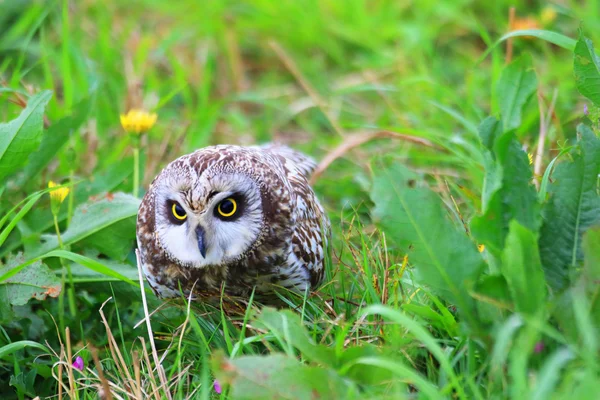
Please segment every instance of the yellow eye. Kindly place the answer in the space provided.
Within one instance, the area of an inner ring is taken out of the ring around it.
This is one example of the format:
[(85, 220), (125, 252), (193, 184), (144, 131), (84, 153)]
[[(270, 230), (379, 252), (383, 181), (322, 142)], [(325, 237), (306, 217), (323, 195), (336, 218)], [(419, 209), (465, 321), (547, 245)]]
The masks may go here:
[(219, 203), (217, 210), (220, 216), (225, 217), (230, 217), (234, 215), (236, 213), (237, 209), (237, 202), (232, 198), (227, 198)]
[(181, 221), (185, 220), (187, 217), (187, 215), (184, 209), (177, 203), (173, 203), (172, 208), (172, 213), (175, 218)]

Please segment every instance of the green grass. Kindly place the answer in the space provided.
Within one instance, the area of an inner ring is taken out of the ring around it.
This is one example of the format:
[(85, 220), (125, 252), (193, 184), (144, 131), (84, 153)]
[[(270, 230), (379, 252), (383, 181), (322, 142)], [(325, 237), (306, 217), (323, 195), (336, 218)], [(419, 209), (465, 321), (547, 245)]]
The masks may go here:
[[(596, 1), (529, 2), (516, 4), (516, 16), (536, 18), (544, 31), (526, 32), (507, 40), (510, 2), (432, 1), (413, 2), (349, 0), (163, 2), (153, 0), (89, 2), (0, 2), (0, 122), (0, 140), (0, 398), (52, 397), (94, 399), (110, 385), (114, 398), (326, 398), (413, 399), (595, 398), (600, 378), (598, 358), (600, 253), (598, 182), (598, 122), (600, 99), (595, 98), (598, 66), (578, 37), (579, 27), (599, 47), (600, 7)], [(134, 248), (137, 200), (133, 195), (133, 140), (120, 126), (119, 115), (137, 106), (158, 113), (158, 123), (140, 140), (140, 198), (156, 174), (172, 159), (201, 147), (219, 143), (252, 144), (279, 140), (320, 160), (331, 158), (313, 185), (333, 224), (326, 283), (314, 293), (281, 295), (282, 309), (263, 308), (255, 299), (222, 299), (213, 303), (157, 300), (150, 290), (140, 291)], [(64, 246), (59, 245), (46, 187), (50, 179), (72, 190), (56, 215)], [(542, 141), (541, 162), (529, 167), (526, 152), (536, 157)], [(84, 358), (84, 372), (71, 367), (76, 355)], [(555, 18), (541, 22), (545, 6), (556, 12)], [(512, 42), (512, 63), (508, 68), (507, 42)], [(215, 378), (223, 386), (222, 395), (213, 388)], [(151, 335), (143, 319), (150, 313)], [(4, 144), (14, 134), (13, 147)]]

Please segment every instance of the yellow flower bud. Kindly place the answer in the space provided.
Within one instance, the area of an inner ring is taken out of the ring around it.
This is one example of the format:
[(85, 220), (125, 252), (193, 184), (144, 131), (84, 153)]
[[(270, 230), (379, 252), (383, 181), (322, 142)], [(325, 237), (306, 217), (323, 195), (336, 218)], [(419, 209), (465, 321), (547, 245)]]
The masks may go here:
[[(53, 214), (57, 215), (62, 203), (68, 195), (70, 191), (70, 189), (66, 187), (61, 187), (63, 188), (58, 188), (49, 192), (51, 200), (51, 209)], [(48, 188), (53, 188), (59, 185), (52, 181), (48, 181)]]

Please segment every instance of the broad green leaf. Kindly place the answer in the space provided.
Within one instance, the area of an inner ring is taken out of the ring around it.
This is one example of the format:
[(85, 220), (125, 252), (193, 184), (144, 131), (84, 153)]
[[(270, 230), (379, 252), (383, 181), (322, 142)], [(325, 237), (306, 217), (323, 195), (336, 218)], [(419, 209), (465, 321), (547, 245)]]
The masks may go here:
[(522, 116), (522, 111), (526, 103), (535, 92), (537, 85), (537, 80), (535, 72), (532, 68), (530, 59), (525, 57), (520, 57), (508, 65), (503, 71), (497, 84), (496, 90), (496, 94), (500, 108), (504, 130), (509, 131), (520, 127)]
[(557, 165), (552, 176), (553, 181), (549, 186), (549, 200), (544, 209), (544, 223), (541, 229), (539, 244), (542, 263), (548, 282), (554, 290), (561, 290), (566, 286), (574, 269), (583, 259), (581, 244), (582, 235), (593, 225), (600, 223), (600, 198), (598, 194), (598, 175), (600, 171), (600, 141), (586, 125), (578, 125), (579, 142), (571, 152), (572, 161), (565, 161)]
[(121, 220), (104, 229), (87, 237), (79, 242), (79, 245), (96, 249), (102, 254), (107, 256), (115, 260), (123, 261), (131, 251), (133, 242), (135, 238), (136, 226), (136, 216)]
[(472, 218), (471, 225), (473, 234), (479, 242), (485, 244), (487, 249), (495, 258), (499, 258), (504, 247), (505, 238), (508, 233), (509, 224), (512, 219), (516, 219), (519, 223), (536, 233), (540, 224), (539, 205), (535, 188), (532, 183), (532, 169), (529, 163), (527, 155), (522, 149), (513, 132), (507, 132), (497, 136), (498, 127), (485, 120), (481, 127), (482, 141), (489, 143), (487, 138), (491, 136), (486, 127), (493, 127), (495, 139), (492, 152), (484, 148), (486, 171), (483, 194), (483, 215)]
[(505, 315), (505, 310), (512, 309), (512, 303), (506, 280), (501, 274), (496, 275), (487, 275), (481, 278), (475, 287), (472, 293), (473, 297), (478, 300), (477, 305), (480, 317), (487, 322), (495, 322), (503, 319)]
[(52, 95), (51, 91), (42, 91), (29, 99), (27, 106), (17, 118), (7, 123), (0, 124), (0, 184), (2, 185), (6, 182), (6, 178), (13, 173), (26, 164), (28, 156), (37, 149), (41, 142), (43, 130), (43, 120), (44, 110)]
[(575, 47), (574, 54), (574, 71), (577, 90), (584, 96), (591, 100), (596, 106), (600, 106), (600, 58), (596, 55), (592, 41), (584, 36), (582, 30), (579, 31), (579, 39)]
[(15, 352), (20, 351), (28, 347), (36, 348), (43, 351), (45, 353), (50, 353), (49, 349), (45, 346), (39, 343), (32, 341), (28, 340), (19, 341), (10, 343), (1, 347), (0, 348), (0, 358), (4, 357)]
[(312, 340), (303, 326), (299, 315), (288, 310), (277, 311), (270, 308), (265, 308), (257, 317), (254, 322), (259, 327), (263, 327), (268, 331), (275, 335), (280, 339), (288, 343), (299, 350), (306, 358), (312, 361), (331, 366), (335, 365), (335, 356), (333, 350), (325, 346), (320, 346)]
[(502, 123), (494, 117), (488, 117), (479, 125), (479, 135), (484, 148), (482, 152), (485, 170), (485, 175), (482, 194), (482, 211), (485, 213), (488, 209), (490, 201), (494, 193), (502, 187), (502, 166), (497, 164), (493, 150), (496, 139), (502, 135), (503, 131)]
[(600, 226), (595, 226), (586, 232), (583, 238), (584, 264), (584, 273), (585, 281), (594, 284), (600, 280)]
[[(130, 195), (122, 193), (118, 193), (105, 196), (102, 199), (86, 203), (78, 207), (75, 211), (69, 227), (61, 236), (64, 244), (69, 245), (78, 242), (91, 236), (120, 222), (136, 216), (140, 204), (140, 200)], [(39, 249), (31, 254), (31, 257), (36, 257), (58, 248), (58, 241), (55, 235), (46, 241)], [(129, 233), (130, 239), (128, 243), (132, 246), (135, 235), (135, 230)], [(93, 246), (95, 243), (87, 243)]]
[(479, 134), (481, 142), (488, 150), (493, 151), (494, 145), (498, 137), (502, 135), (503, 131), (503, 127), (502, 122), (493, 117), (489, 116), (481, 122), (477, 130)]
[[(6, 286), (6, 300), (13, 305), (24, 305), (32, 298), (42, 300), (48, 297), (57, 297), (60, 293), (62, 288), (61, 281), (51, 270), (40, 261), (36, 261), (26, 268), (21, 270), (0, 284)], [(24, 255), (20, 254), (15, 257), (9, 259), (6, 265), (0, 267), (0, 276), (14, 269), (24, 262)]]
[(358, 391), (355, 385), (339, 376), (332, 370), (302, 364), (294, 358), (279, 354), (264, 356), (244, 356), (233, 359), (226, 358), (222, 352), (216, 352), (212, 358), (213, 370), (221, 385), (231, 385), (230, 397), (236, 399), (313, 399), (317, 398), (326, 399), (349, 399), (358, 398)]
[(373, 215), (389, 236), (391, 240), (399, 246), (402, 252), (406, 252), (415, 268), (416, 276), (421, 283), (428, 285), (460, 307), (467, 317), (471, 317), (473, 302), (468, 292), (476, 281), (483, 266), (483, 261), (475, 246), (468, 238), (461, 224), (452, 221), (441, 200), (436, 194), (427, 188), (423, 187), (419, 177), (401, 165), (396, 164), (391, 167), (377, 166), (370, 196), (375, 204)]
[(508, 284), (508, 288), (510, 292), (517, 311), (527, 314), (534, 315), (544, 308), (546, 295), (546, 285), (539, 254), (537, 236), (531, 231), (524, 227), (515, 220), (510, 223), (509, 233), (506, 239), (506, 244), (502, 257), (502, 265), (501, 270)]
[(53, 123), (44, 135), (38, 150), (30, 155), (22, 177), (20, 180), (21, 184), (29, 180), (41, 172), (62, 148), (77, 129), (81, 126), (88, 116), (93, 98), (89, 97), (74, 106), (73, 114), (62, 119), (55, 123)]

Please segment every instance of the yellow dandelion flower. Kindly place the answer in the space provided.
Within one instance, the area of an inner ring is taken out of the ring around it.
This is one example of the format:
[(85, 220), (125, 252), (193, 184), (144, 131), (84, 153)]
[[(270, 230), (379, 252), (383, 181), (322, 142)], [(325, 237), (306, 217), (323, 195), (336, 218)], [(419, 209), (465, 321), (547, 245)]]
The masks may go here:
[(482, 253), (485, 249), (485, 245), (483, 244), (479, 244), (477, 247), (479, 252)]
[(533, 157), (532, 153), (528, 153), (527, 156), (528, 154), (529, 165), (532, 165), (533, 163)]
[(549, 6), (546, 6), (542, 11), (540, 17), (540, 19), (543, 25), (548, 25), (553, 22), (556, 18), (557, 16), (557, 12), (553, 7)]
[[(58, 204), (62, 203), (70, 192), (70, 189), (66, 187), (63, 187), (50, 191), (51, 202), (58, 202)], [(48, 188), (53, 188), (60, 185), (58, 185), (53, 181), (49, 181), (48, 184)]]
[(148, 112), (144, 110), (138, 109), (131, 109), (128, 113), (124, 115), (120, 115), (120, 121), (122, 126), (126, 132), (139, 134), (148, 131), (156, 123), (157, 119), (157, 114)]

